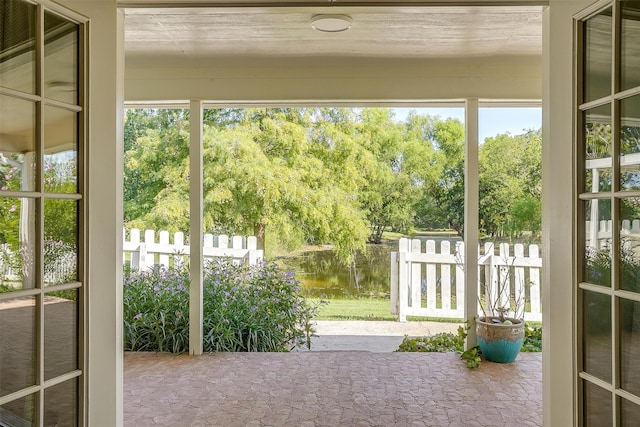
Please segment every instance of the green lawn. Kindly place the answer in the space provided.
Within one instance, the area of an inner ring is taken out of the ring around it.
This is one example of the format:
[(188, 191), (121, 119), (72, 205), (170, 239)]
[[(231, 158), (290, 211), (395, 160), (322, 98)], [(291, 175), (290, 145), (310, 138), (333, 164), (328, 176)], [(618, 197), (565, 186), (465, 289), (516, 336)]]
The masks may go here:
[[(386, 299), (376, 299), (363, 298), (359, 299), (331, 299), (328, 305), (324, 305), (318, 309), (318, 316), (315, 317), (316, 320), (374, 320), (397, 321), (397, 315), (392, 315), (390, 311), (390, 300)], [(435, 321), (448, 322), (460, 322), (462, 319), (448, 319), (415, 317), (409, 316), (407, 320)], [(310, 303), (318, 303), (319, 299), (309, 298)]]

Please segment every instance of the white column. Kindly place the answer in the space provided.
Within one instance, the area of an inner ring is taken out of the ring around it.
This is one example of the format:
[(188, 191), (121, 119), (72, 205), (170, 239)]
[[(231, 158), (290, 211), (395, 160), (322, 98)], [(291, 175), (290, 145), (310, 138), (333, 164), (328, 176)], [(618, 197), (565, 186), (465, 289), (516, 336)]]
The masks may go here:
[(190, 296), (189, 317), (190, 321), (189, 338), (189, 352), (193, 355), (200, 355), (203, 351), (203, 274), (202, 270), (203, 264), (203, 232), (202, 217), (203, 195), (203, 166), (202, 153), (203, 149), (202, 136), (202, 102), (198, 100), (191, 100), (190, 105), (190, 282)]
[[(591, 202), (589, 234), (589, 246), (599, 250), (598, 232), (599, 230), (599, 203), (598, 199), (593, 199)], [(599, 192), (599, 169), (595, 168), (592, 171), (592, 192)]]
[(123, 333), (122, 301), (123, 267), (122, 259), (123, 195), (124, 17), (124, 12), (118, 11), (115, 0), (93, 1), (81, 1), (63, 0), (63, 4), (89, 18), (92, 37), (88, 39), (91, 59), (89, 74), (89, 119), (87, 149), (87, 189), (86, 204), (87, 258), (86, 311), (83, 315), (87, 322), (87, 329), (84, 334), (87, 344), (85, 360), (87, 364), (86, 382), (81, 389), (86, 389), (86, 404), (85, 425), (90, 426), (110, 426), (119, 427), (123, 425)]
[(543, 55), (542, 60), (543, 82), (542, 189), (542, 251), (543, 265), (542, 272), (543, 366), (543, 426), (574, 426), (577, 421), (576, 390), (575, 386), (576, 350), (574, 346), (574, 233), (574, 194), (575, 176), (573, 168), (574, 154), (573, 148), (574, 128), (574, 65), (573, 16), (593, 1), (589, 0), (566, 1), (552, 0), (549, 7), (543, 10)]
[(465, 105), (465, 187), (464, 210), (464, 232), (465, 294), (465, 302), (464, 311), (465, 319), (470, 326), (466, 342), (466, 349), (476, 346), (475, 319), (478, 313), (478, 225), (479, 195), (478, 148), (478, 99), (467, 99)]
[[(23, 256), (23, 261), (22, 265), (23, 271), (23, 288), (27, 289), (31, 289), (35, 288), (35, 266), (34, 259), (35, 253), (34, 249), (35, 235), (35, 225), (32, 219), (36, 217), (35, 204), (35, 200), (31, 198), (21, 198), (20, 222), (19, 241), (20, 245), (19, 249)], [(21, 189), (24, 191), (34, 191), (33, 185), (34, 181), (36, 158), (36, 153), (32, 151), (24, 154), (23, 162), (21, 165)]]

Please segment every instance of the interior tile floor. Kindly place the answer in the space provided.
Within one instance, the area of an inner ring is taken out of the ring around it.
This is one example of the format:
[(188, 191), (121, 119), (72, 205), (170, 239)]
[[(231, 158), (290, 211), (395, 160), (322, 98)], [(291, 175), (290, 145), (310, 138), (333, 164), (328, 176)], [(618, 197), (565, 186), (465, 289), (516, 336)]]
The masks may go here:
[(468, 427), (481, 426), (521, 427), (542, 425), (542, 353), (521, 353), (513, 364), (482, 363), (480, 368), (471, 371), (454, 353), (379, 353), (360, 351), (319, 351), (292, 353), (221, 353), (196, 356), (153, 353), (124, 353), (124, 410), (125, 426), (452, 426)]

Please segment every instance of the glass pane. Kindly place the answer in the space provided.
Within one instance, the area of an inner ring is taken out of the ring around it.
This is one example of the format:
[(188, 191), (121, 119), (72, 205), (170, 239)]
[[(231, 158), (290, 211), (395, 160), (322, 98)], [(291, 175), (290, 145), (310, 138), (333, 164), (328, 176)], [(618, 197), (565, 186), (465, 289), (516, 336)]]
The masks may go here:
[(77, 113), (63, 109), (47, 106), (44, 110), (45, 123), (44, 134), (44, 145), (45, 149), (44, 162), (44, 191), (58, 193), (78, 193), (77, 181), (78, 145)]
[(620, 159), (621, 165), (621, 169), (620, 186), (622, 190), (635, 190), (640, 189), (640, 96), (635, 96), (621, 100), (621, 122), (620, 145), (621, 155)]
[(583, 410), (584, 422), (584, 427), (601, 427), (612, 426), (613, 422), (612, 417), (612, 397), (611, 393), (593, 384), (583, 380), (584, 388), (584, 406)]
[(35, 199), (6, 197), (0, 199), (0, 293), (32, 288), (36, 287), (35, 282), (34, 243), (36, 238), (35, 215)]
[(45, 28), (44, 69), (45, 97), (72, 104), (78, 104), (78, 72), (79, 60), (78, 56), (79, 36), (79, 26), (53, 14), (45, 12)]
[(77, 302), (78, 292), (77, 288), (63, 291), (52, 292), (45, 295), (44, 306), (44, 320), (45, 326), (44, 330), (45, 344), (44, 354), (45, 358), (45, 380), (70, 372), (78, 368), (78, 340), (77, 336), (78, 326), (78, 306)]
[(611, 190), (611, 178), (612, 134), (611, 109), (609, 104), (584, 111), (584, 145), (586, 177), (584, 187), (584, 191), (589, 192), (602, 192)]
[(640, 302), (635, 302), (630, 300), (620, 299), (620, 317), (621, 363), (621, 386), (625, 390), (640, 396), (640, 357), (638, 356), (640, 353)]
[(20, 0), (3, 0), (0, 10), (0, 86), (28, 93), (35, 93), (36, 50), (36, 6)]
[(622, 289), (634, 292), (640, 292), (640, 198), (627, 198), (621, 200), (621, 221), (620, 240), (621, 244), (620, 249), (620, 260), (621, 266), (620, 287)]
[(36, 118), (35, 103), (7, 96), (0, 95), (0, 191), (31, 191), (35, 189), (36, 139), (35, 140)]
[(74, 282), (78, 280), (77, 262), (78, 244), (78, 202), (74, 200), (45, 199), (44, 204), (44, 238), (43, 253), (44, 273), (43, 280), (45, 286)]
[(621, 1), (621, 12), (622, 16), (621, 29), (621, 90), (625, 90), (633, 87), (640, 86), (640, 74), (638, 70), (640, 66), (640, 43), (638, 43), (640, 36), (640, 1)]
[(23, 297), (0, 301), (0, 396), (7, 395), (35, 384), (36, 360), (36, 320), (35, 297)]
[(0, 426), (23, 426), (25, 427), (34, 425), (34, 420), (36, 411), (35, 404), (35, 395), (30, 395), (25, 397), (15, 400), (0, 406)]
[(607, 382), (611, 382), (611, 365), (612, 361), (611, 352), (612, 339), (611, 324), (611, 296), (589, 291), (582, 291), (583, 301), (583, 370)]
[(43, 425), (46, 427), (74, 427), (78, 425), (78, 421), (77, 378), (54, 386), (49, 388), (44, 391), (44, 421)]
[(611, 201), (608, 199), (596, 200), (583, 201), (584, 206), (585, 222), (585, 238), (584, 271), (582, 281), (597, 285), (611, 287), (611, 240), (612, 236), (611, 213)]
[(621, 427), (640, 427), (640, 406), (633, 403), (625, 399), (621, 399)]
[(611, 95), (612, 33), (612, 17), (611, 8), (609, 8), (584, 23), (584, 97), (583, 102), (586, 102), (601, 98), (605, 96)]

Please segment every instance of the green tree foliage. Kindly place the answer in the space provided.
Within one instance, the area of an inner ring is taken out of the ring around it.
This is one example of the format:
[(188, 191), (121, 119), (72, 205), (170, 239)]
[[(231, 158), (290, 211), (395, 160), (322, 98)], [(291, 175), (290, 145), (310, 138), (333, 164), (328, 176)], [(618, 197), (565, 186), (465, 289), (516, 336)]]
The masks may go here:
[[(155, 199), (173, 184), (174, 180), (179, 178), (178, 173), (188, 166), (189, 141), (188, 120), (188, 110), (127, 110), (125, 120), (124, 163), (125, 167), (124, 182), (124, 221), (132, 227), (144, 227), (148, 224), (152, 224), (159, 229), (188, 232), (188, 183), (185, 192), (173, 193), (168, 196), (172, 203), (165, 202), (160, 206)], [(180, 218), (179, 223), (175, 222), (176, 218)]]
[(424, 196), (419, 205), (418, 212), (428, 216), (419, 218), (423, 224), (427, 221), (433, 221), (455, 231), (463, 237), (464, 211), (464, 126), (458, 119), (447, 119), (445, 120), (435, 120), (427, 126), (423, 126), (424, 138), (431, 142), (434, 154), (429, 163), (425, 164), (425, 168), (428, 172), (425, 176)]
[(502, 134), (492, 138), (487, 138), (479, 151), (480, 221), (481, 229), (487, 234), (494, 236), (520, 237), (523, 231), (539, 232), (541, 225), (540, 221), (541, 215), (541, 131), (529, 131), (521, 135), (514, 136)]
[[(414, 225), (449, 228), (463, 234), (464, 190), (464, 128), (460, 121), (410, 113), (403, 123), (398, 122), (390, 109), (304, 108), (207, 109), (204, 113), (203, 173), (204, 177), (204, 224), (207, 232), (234, 234), (255, 234), (263, 244), (267, 241), (291, 249), (303, 244), (334, 244), (342, 260), (347, 261), (368, 242), (380, 242), (384, 230), (409, 232)], [(126, 117), (125, 138), (125, 223), (130, 227), (188, 231), (189, 170), (188, 147), (189, 132), (188, 113), (182, 110), (129, 110)], [(531, 222), (530, 216), (539, 211), (540, 181), (540, 133), (530, 132), (521, 136), (500, 135), (481, 146), (481, 222), (487, 233), (517, 234), (522, 230), (538, 230), (539, 223)]]
[(371, 161), (362, 168), (362, 176), (366, 180), (359, 193), (362, 208), (366, 214), (370, 229), (369, 242), (380, 243), (385, 229), (390, 228), (394, 231), (407, 232), (411, 230), (415, 211), (414, 207), (419, 197), (419, 190), (425, 183), (421, 172), (432, 153), (429, 149), (429, 145), (419, 140), (400, 124), (395, 123), (391, 112), (387, 109), (368, 109), (363, 111), (357, 134), (362, 148), (372, 156)]

